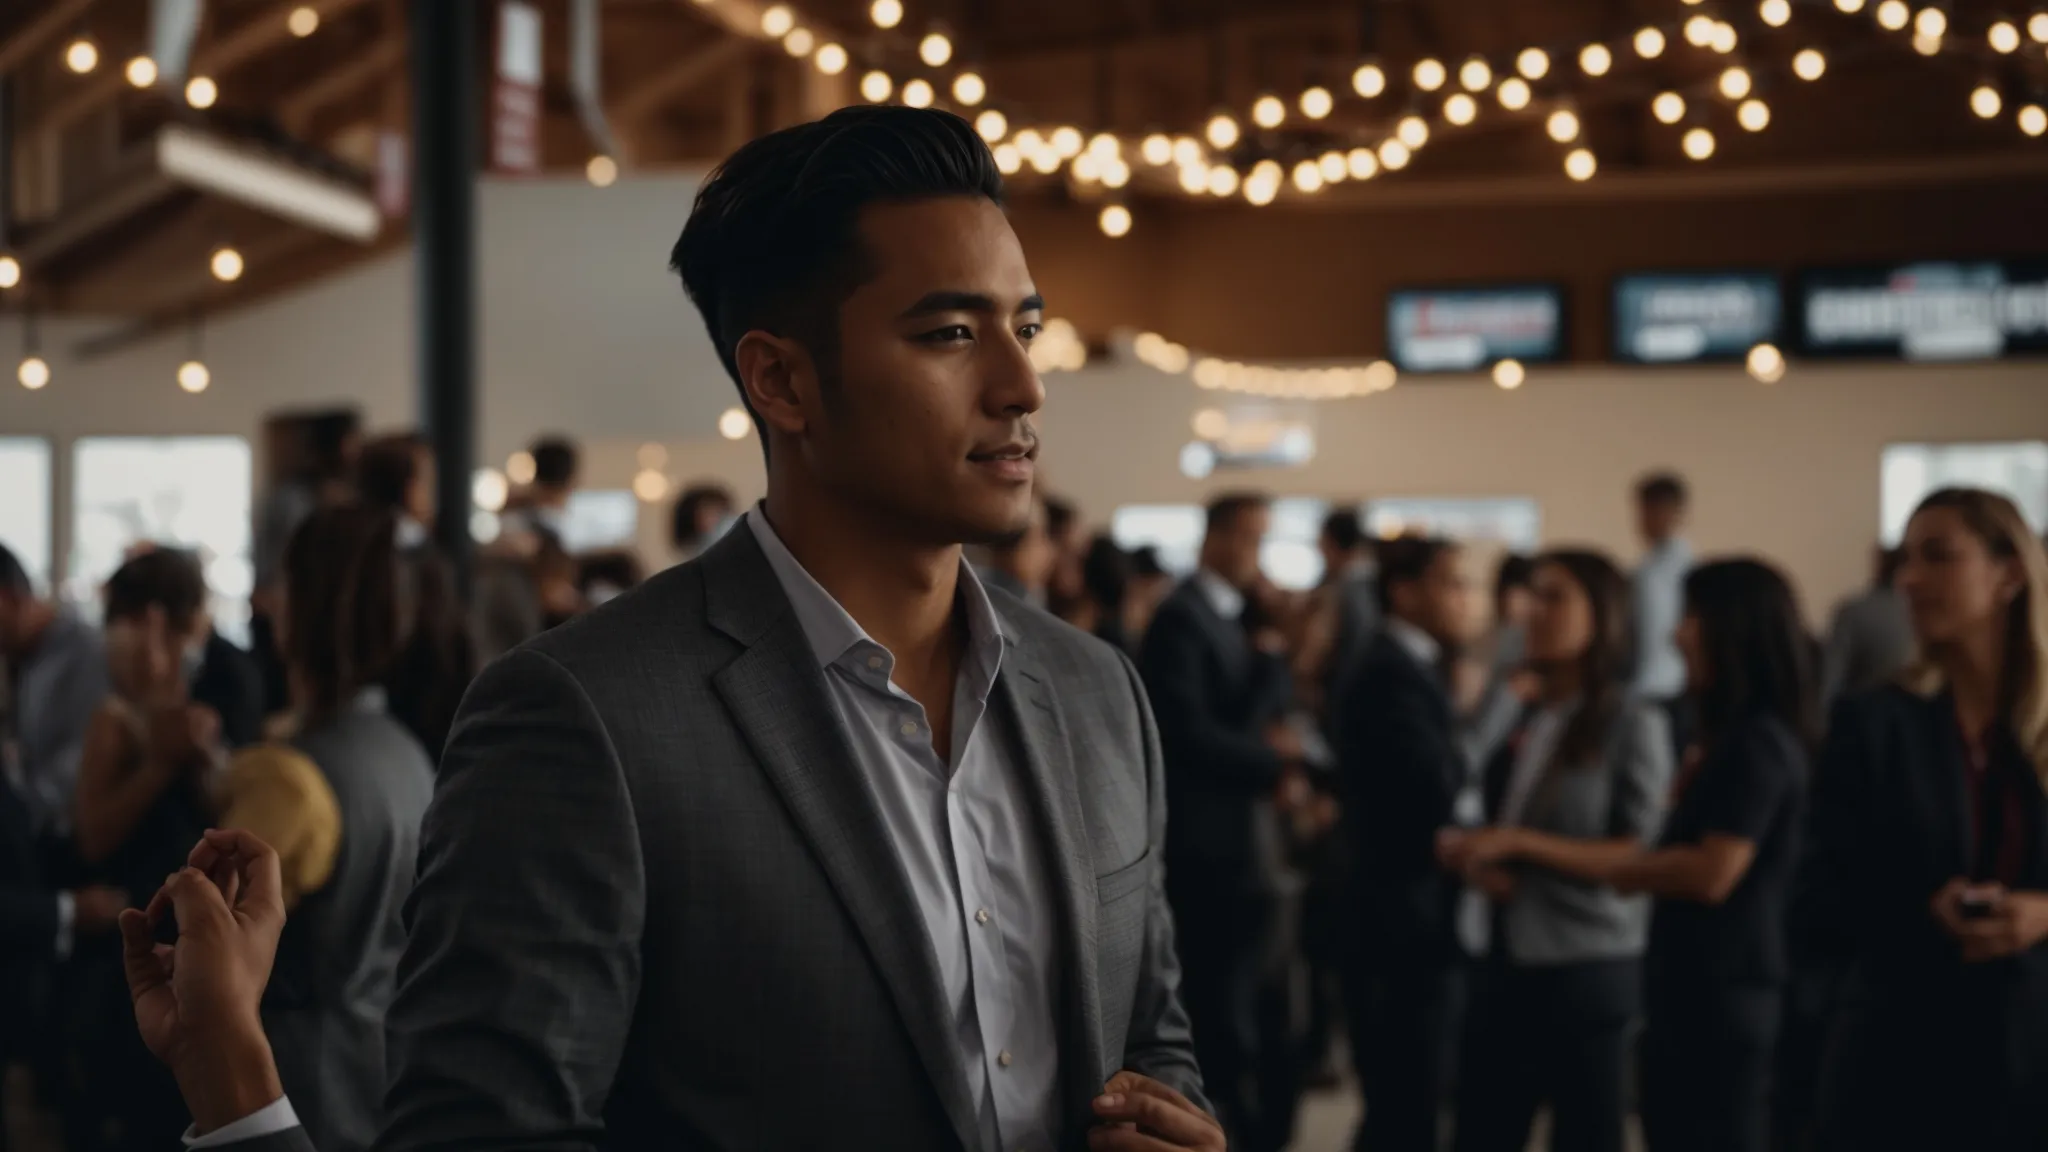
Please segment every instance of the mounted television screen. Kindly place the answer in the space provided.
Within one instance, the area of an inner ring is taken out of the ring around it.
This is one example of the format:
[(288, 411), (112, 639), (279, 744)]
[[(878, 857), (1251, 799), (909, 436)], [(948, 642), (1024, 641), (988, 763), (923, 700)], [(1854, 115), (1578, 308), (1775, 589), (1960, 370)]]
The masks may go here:
[(1897, 358), (1919, 361), (1977, 360), (2048, 351), (2048, 260), (2020, 262), (1922, 263), (1889, 268), (1814, 270), (1801, 276), (1799, 351), (1810, 356)]
[(1779, 340), (1782, 309), (1778, 278), (1768, 273), (1730, 272), (1693, 274), (1656, 273), (1624, 276), (1616, 281), (1614, 293), (1614, 356), (1620, 361), (1640, 363), (1680, 363), (1742, 359), (1753, 345)]
[(1500, 359), (1513, 358), (1527, 363), (1561, 359), (1563, 344), (1563, 304), (1561, 291), (1552, 285), (1470, 288), (1399, 290), (1390, 295), (1388, 310), (1388, 344), (1391, 359), (1400, 370), (1410, 372), (1475, 372)]

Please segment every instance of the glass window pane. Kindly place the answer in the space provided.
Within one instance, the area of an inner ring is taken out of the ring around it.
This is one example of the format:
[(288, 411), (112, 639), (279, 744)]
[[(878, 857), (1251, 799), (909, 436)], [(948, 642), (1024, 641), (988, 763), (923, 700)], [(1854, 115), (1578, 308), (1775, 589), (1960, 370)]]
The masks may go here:
[(2036, 534), (2048, 530), (2048, 443), (2035, 441), (2002, 443), (1892, 444), (1885, 447), (1881, 461), (1880, 494), (1881, 538), (1886, 547), (1898, 545), (1914, 507), (1928, 494), (1939, 488), (1963, 486), (1987, 489), (2011, 497)]
[(631, 490), (577, 490), (569, 496), (562, 523), (561, 534), (564, 549), (571, 553), (631, 546), (636, 539), (640, 504)]
[(1534, 552), (1542, 540), (1540, 504), (1529, 497), (1387, 497), (1373, 499), (1367, 507), (1367, 531), (1385, 539), (1410, 533), (1444, 537), (1468, 543), (1492, 543), (1517, 552)]
[(0, 497), (0, 542), (13, 552), (38, 590), (47, 589), (51, 578), (52, 538), (51, 451), (48, 441), (34, 437), (0, 437)]
[(195, 549), (205, 567), (216, 626), (228, 639), (247, 645), (248, 598), (253, 584), (251, 528), (252, 462), (247, 440), (230, 436), (82, 438), (74, 446), (73, 540), (64, 593), (74, 604), (96, 607), (99, 588), (139, 542)]

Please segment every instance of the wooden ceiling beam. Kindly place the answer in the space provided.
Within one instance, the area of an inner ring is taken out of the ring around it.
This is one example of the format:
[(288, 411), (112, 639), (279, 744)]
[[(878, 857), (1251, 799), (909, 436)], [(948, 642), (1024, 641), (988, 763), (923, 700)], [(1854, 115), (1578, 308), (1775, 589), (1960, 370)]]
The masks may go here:
[(716, 78), (729, 67), (743, 60), (756, 51), (754, 41), (736, 36), (725, 36), (645, 78), (610, 103), (609, 113), (618, 121), (629, 124), (658, 112), (673, 100)]
[(76, 23), (94, 4), (96, 0), (59, 0), (0, 45), (0, 75), (8, 74)]
[(302, 136), (313, 115), (377, 83), (403, 67), (408, 57), (408, 46), (403, 34), (397, 34), (378, 40), (368, 51), (356, 55), (284, 96), (276, 105), (279, 122), (293, 135)]

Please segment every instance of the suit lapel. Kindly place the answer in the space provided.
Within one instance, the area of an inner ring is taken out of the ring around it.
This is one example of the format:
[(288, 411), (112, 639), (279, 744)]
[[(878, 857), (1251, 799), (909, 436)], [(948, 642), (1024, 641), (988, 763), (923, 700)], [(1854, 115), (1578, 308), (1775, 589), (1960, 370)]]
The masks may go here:
[(1063, 718), (1048, 679), (1028, 649), (1012, 645), (997, 683), (997, 692), (1017, 735), (1026, 780), (1059, 899), (1066, 1014), (1061, 1069), (1064, 1113), (1070, 1131), (1084, 1130), (1091, 1121), (1089, 1102), (1099, 1093), (1104, 1054), (1099, 1022), (1101, 1010), (1097, 952), (1097, 896), (1094, 867)]
[(709, 620), (747, 648), (712, 679), (763, 771), (773, 783), (861, 935), (964, 1148), (980, 1145), (979, 1124), (958, 1050), (928, 929), (881, 815), (879, 804), (859, 769), (802, 628), (749, 529), (741, 525), (703, 558)]

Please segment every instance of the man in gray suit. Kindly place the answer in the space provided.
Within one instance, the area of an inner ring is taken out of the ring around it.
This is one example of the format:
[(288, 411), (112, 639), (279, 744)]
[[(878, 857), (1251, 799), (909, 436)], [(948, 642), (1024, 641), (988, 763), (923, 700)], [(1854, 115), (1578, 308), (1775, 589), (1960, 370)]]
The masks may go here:
[[(862, 106), (749, 143), (707, 180), (672, 258), (765, 440), (769, 496), (705, 555), (522, 647), (483, 673), (457, 717), (422, 834), (408, 940), (387, 1029), (392, 1078), (379, 1146), (987, 1149), (1222, 1149), (1192, 1053), (1163, 886), (1164, 786), (1157, 736), (1131, 664), (1106, 646), (979, 584), (960, 551), (1020, 532), (1031, 512), (1041, 385), (1026, 356), (1043, 308), (1002, 208), (995, 162), (968, 124), (939, 111)], [(131, 962), (146, 1039), (178, 1069), (208, 1143), (277, 1150), (306, 1146), (258, 1060), (219, 1058), (257, 1045), (233, 1027), (230, 1042), (196, 1043), (185, 1011), (147, 1013), (206, 963), (180, 952), (168, 981), (131, 916)], [(201, 1101), (270, 1098), (248, 1115)]]

